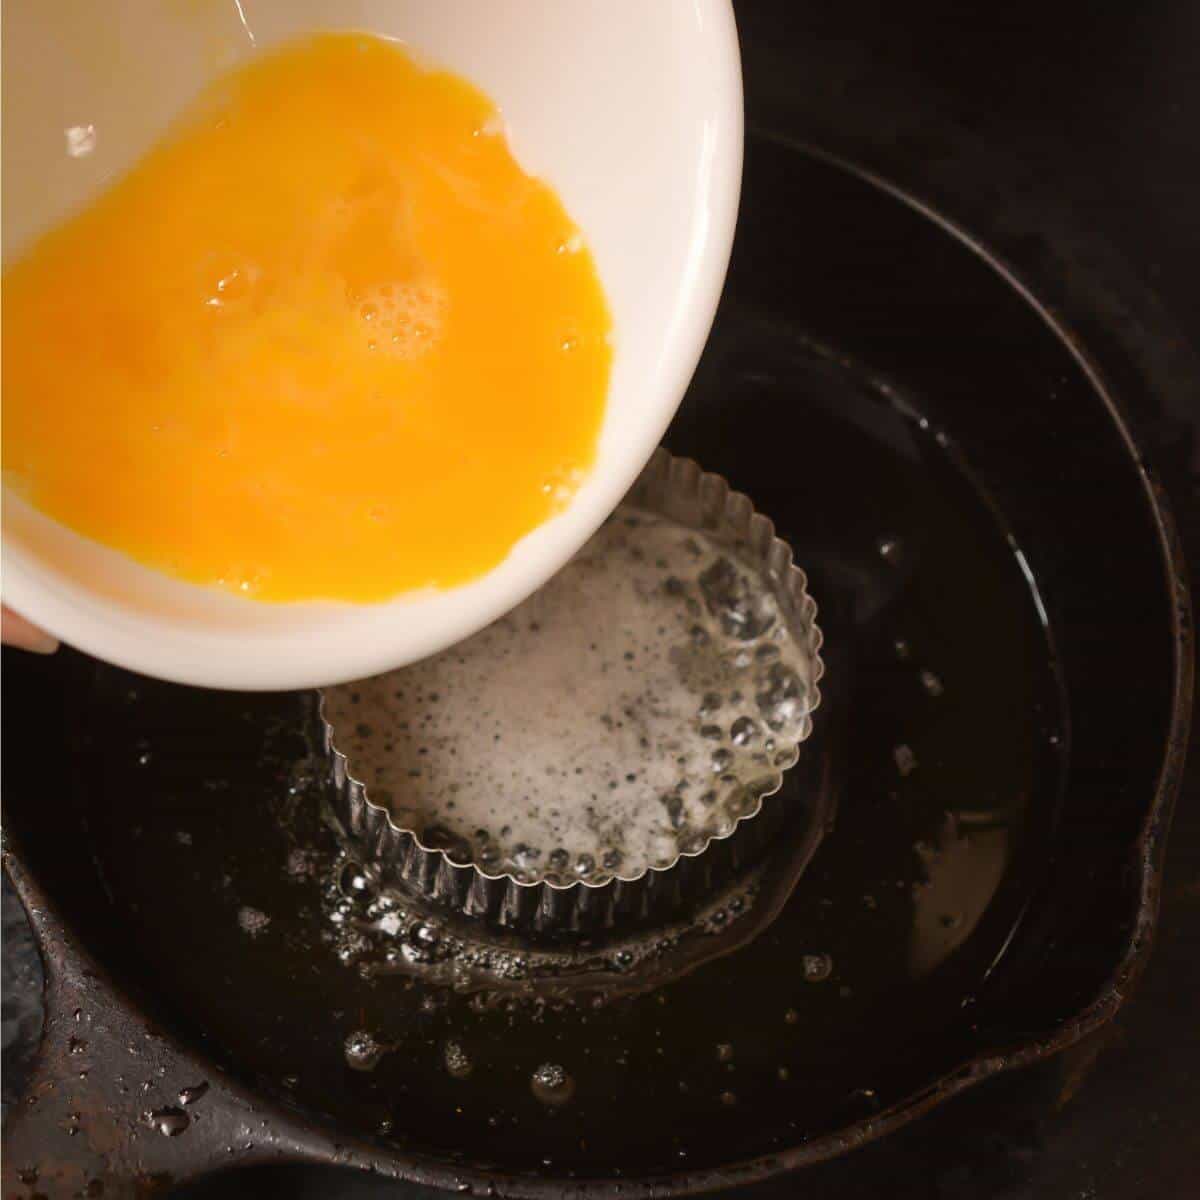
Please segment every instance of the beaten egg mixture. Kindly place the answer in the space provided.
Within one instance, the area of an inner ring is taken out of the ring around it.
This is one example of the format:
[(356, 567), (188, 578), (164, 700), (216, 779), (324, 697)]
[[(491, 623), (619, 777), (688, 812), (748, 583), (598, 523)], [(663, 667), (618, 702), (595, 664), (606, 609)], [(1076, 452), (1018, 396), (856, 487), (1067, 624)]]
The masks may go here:
[(269, 601), (380, 601), (411, 589), (459, 585), (497, 566), (516, 542), (559, 509), (591, 465), (604, 412), (611, 358), (609, 312), (591, 255), (553, 190), (521, 169), (510, 152), (492, 101), (459, 76), (418, 66), (399, 46), (363, 35), (320, 35), (255, 59), (212, 85), (142, 160), (91, 205), (36, 242), (3, 276), (3, 463), (6, 483), (47, 515), (93, 539), (174, 576)]

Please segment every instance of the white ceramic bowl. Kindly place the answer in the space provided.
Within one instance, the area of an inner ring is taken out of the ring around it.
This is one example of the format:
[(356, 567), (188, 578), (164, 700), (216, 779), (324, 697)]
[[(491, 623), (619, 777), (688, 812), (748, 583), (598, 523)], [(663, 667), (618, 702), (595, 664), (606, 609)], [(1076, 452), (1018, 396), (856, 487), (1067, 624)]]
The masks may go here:
[(615, 353), (608, 403), (595, 467), (565, 511), (524, 538), (500, 566), (471, 584), (376, 605), (315, 604), (269, 605), (169, 579), (66, 529), (4, 492), (3, 595), (6, 604), (74, 646), (140, 672), (194, 684), (247, 689), (297, 688), (362, 677), (422, 658), (476, 631), (525, 598), (571, 557), (616, 505), (654, 449), (684, 394), (710, 328), (726, 270), (736, 216), (742, 161), (742, 98), (737, 36), (729, 0), (123, 0), (83, 5), (63, 0), (5, 0), (3, 48), (3, 242), (6, 261), (39, 232), (76, 208), (136, 159), (213, 73), (265, 46), (314, 30), (355, 29), (399, 39), (423, 59), (454, 69), (486, 90), (501, 107), (513, 150), (524, 167), (552, 183), (591, 246), (614, 315)]

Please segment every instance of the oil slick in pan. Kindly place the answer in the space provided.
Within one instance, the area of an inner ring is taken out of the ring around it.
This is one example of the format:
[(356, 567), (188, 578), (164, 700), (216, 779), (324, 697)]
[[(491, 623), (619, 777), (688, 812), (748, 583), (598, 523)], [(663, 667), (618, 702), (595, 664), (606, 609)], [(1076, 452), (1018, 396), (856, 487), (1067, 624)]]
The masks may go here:
[(497, 566), (517, 541), (560, 509), (592, 464), (606, 401), (611, 357), (609, 311), (590, 253), (552, 189), (523, 172), (508, 149), (493, 102), (456, 75), (418, 67), (399, 47), (371, 36), (328, 34), (257, 56), (210, 87), (147, 156), (92, 205), (46, 235), (4, 273), (3, 460), (6, 482), (44, 512), (77, 531), (174, 576), (267, 601), (380, 601), (411, 589), (462, 584)]

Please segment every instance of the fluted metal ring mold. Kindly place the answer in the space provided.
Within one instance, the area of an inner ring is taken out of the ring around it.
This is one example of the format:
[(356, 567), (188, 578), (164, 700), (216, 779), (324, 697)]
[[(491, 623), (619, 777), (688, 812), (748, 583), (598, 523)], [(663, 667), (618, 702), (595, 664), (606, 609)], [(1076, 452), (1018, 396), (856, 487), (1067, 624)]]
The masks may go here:
[[(380, 881), (419, 895), (444, 911), (483, 923), (496, 930), (555, 939), (578, 940), (616, 929), (623, 932), (676, 918), (760, 859), (767, 844), (790, 821), (784, 805), (769, 803), (797, 758), (766, 771), (736, 797), (724, 829), (693, 841), (670, 862), (651, 865), (627, 878), (614, 875), (598, 880), (518, 877), (507, 871), (492, 873), (472, 860), (469, 848), (448, 838), (445, 844), (396, 824), (388, 809), (371, 801), (364, 783), (356, 778), (326, 716), (323, 692), (316, 709), (320, 736), (330, 764), (333, 809), (352, 853), (379, 873)], [(805, 719), (796, 744), (803, 742), (811, 731), (811, 714), (820, 702), (822, 636), (804, 572), (794, 564), (791, 548), (776, 535), (773, 523), (722, 478), (659, 449), (623, 503), (703, 533), (762, 574), (794, 639), (807, 655), (810, 669)]]

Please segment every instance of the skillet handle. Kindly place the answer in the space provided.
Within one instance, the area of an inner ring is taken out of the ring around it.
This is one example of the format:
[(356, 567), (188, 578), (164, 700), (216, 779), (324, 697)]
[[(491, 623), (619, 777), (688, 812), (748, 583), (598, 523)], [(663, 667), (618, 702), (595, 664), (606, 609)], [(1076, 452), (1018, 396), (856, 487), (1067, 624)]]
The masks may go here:
[(300, 1122), (288, 1129), (258, 1113), (249, 1093), (147, 1023), (43, 904), (38, 889), (13, 855), (4, 854), (4, 865), (26, 908), (45, 967), (45, 1022), (29, 1084), (4, 1125), (1, 1195), (7, 1200), (62, 1200), (79, 1197), (158, 1197), (188, 1179), (218, 1168), (326, 1157)]

